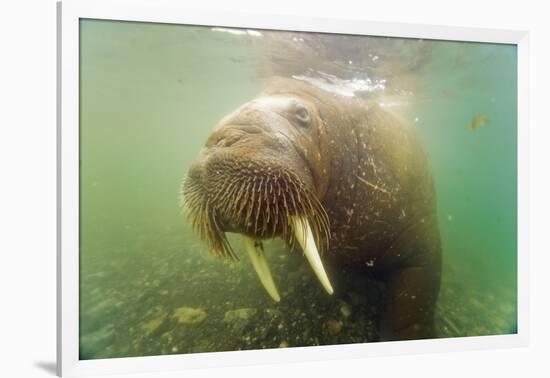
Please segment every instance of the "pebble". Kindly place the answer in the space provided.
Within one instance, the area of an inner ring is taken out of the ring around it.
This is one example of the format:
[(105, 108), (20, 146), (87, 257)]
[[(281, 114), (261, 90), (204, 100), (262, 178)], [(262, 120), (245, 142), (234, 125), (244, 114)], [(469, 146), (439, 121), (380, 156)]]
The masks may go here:
[(161, 325), (164, 321), (165, 319), (165, 315), (156, 318), (154, 318), (147, 322), (141, 325), (141, 329), (145, 332), (146, 336), (149, 336), (155, 332)]
[(340, 306), (340, 313), (346, 318), (347, 318), (351, 315), (352, 311), (352, 309), (350, 305), (345, 302), (342, 302)]
[(331, 319), (326, 322), (326, 326), (329, 333), (334, 336), (339, 334), (341, 330), (342, 326), (342, 324), (340, 321), (333, 319)]
[(203, 309), (199, 308), (183, 307), (179, 307), (181, 308), (176, 309), (174, 314), (174, 318), (176, 318), (180, 324), (197, 324), (202, 322), (206, 319), (207, 315)]
[(280, 310), (276, 309), (266, 309), (265, 311), (268, 316), (272, 318), (279, 318), (282, 316), (282, 312)]
[(227, 311), (224, 315), (224, 322), (230, 322), (238, 320), (247, 320), (249, 319), (256, 314), (257, 310), (252, 308), (240, 308), (242, 309), (231, 310)]

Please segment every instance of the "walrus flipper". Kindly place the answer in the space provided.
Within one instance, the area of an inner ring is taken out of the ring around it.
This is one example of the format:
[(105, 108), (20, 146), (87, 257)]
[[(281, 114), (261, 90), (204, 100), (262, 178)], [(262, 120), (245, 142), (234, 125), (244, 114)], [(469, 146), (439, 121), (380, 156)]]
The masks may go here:
[(384, 302), (381, 317), (380, 340), (403, 340), (433, 338), (437, 337), (434, 325), (434, 312), (441, 281), (441, 245), (437, 223), (434, 215), (430, 220), (423, 218), (414, 226), (407, 230), (400, 240), (408, 242), (393, 246), (401, 251), (394, 250), (392, 254), (400, 255), (405, 258), (397, 264), (398, 268), (394, 267), (386, 278), (386, 289), (384, 295)]

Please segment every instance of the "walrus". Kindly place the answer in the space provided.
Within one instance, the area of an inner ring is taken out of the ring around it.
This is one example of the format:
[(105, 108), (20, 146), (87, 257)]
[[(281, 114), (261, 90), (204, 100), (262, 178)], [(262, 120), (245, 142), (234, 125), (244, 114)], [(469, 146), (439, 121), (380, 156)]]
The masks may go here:
[(435, 337), (434, 312), (441, 276), (441, 243), (437, 220), (436, 193), (427, 157), (413, 131), (373, 101), (338, 96), (304, 81), (286, 78), (273, 78), (258, 96), (224, 117), (214, 129), (182, 182), (181, 195), (194, 229), (216, 255), (228, 258), (238, 257), (226, 237), (227, 232), (240, 234), (257, 275), (268, 293), (278, 303), (280, 296), (266, 260), (262, 240), (281, 237), (291, 249), (300, 248), (327, 294), (345, 291), (346, 287), (334, 287), (333, 277), (342, 274), (368, 275), (380, 281), (384, 289), (380, 309), (380, 340), (403, 340)]

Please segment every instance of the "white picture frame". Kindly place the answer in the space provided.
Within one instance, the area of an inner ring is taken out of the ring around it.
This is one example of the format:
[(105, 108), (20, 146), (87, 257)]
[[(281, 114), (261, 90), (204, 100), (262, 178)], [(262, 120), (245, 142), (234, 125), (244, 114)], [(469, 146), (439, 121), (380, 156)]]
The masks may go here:
[[(235, 12), (219, 12), (187, 9), (177, 1), (139, 0), (128, 2), (115, 0), (97, 3), (77, 0), (58, 4), (58, 193), (58, 247), (57, 266), (58, 270), (57, 371), (60, 376), (72, 376), (177, 370), (201, 367), (213, 367), (311, 360), (338, 359), (413, 353), (426, 353), (527, 346), (529, 333), (528, 312), (529, 293), (528, 282), (528, 93), (528, 57), (529, 41), (527, 32), (518, 31), (372, 22), (353, 20), (295, 17), (267, 14), (250, 14)], [(268, 350), (258, 350), (90, 360), (79, 360), (79, 285), (79, 22), (81, 18), (249, 28), (333, 33), (512, 44), (517, 45), (518, 61), (518, 293), (518, 334), (508, 335), (361, 344), (308, 347)]]

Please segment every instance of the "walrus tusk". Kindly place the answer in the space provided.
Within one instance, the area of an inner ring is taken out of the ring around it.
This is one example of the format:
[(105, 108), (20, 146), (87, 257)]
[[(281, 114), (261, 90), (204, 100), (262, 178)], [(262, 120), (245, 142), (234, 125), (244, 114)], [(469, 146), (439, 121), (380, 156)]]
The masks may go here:
[(306, 257), (314, 272), (327, 292), (332, 295), (334, 292), (324, 268), (314, 240), (312, 232), (308, 221), (301, 216), (291, 216), (290, 218), (294, 233), (297, 240), (301, 246)]
[(247, 236), (242, 235), (243, 241), (245, 245), (245, 248), (251, 260), (253, 266), (261, 282), (268, 293), (274, 301), (279, 302), (280, 298), (279, 294), (274, 282), (265, 257), (261, 243)]

